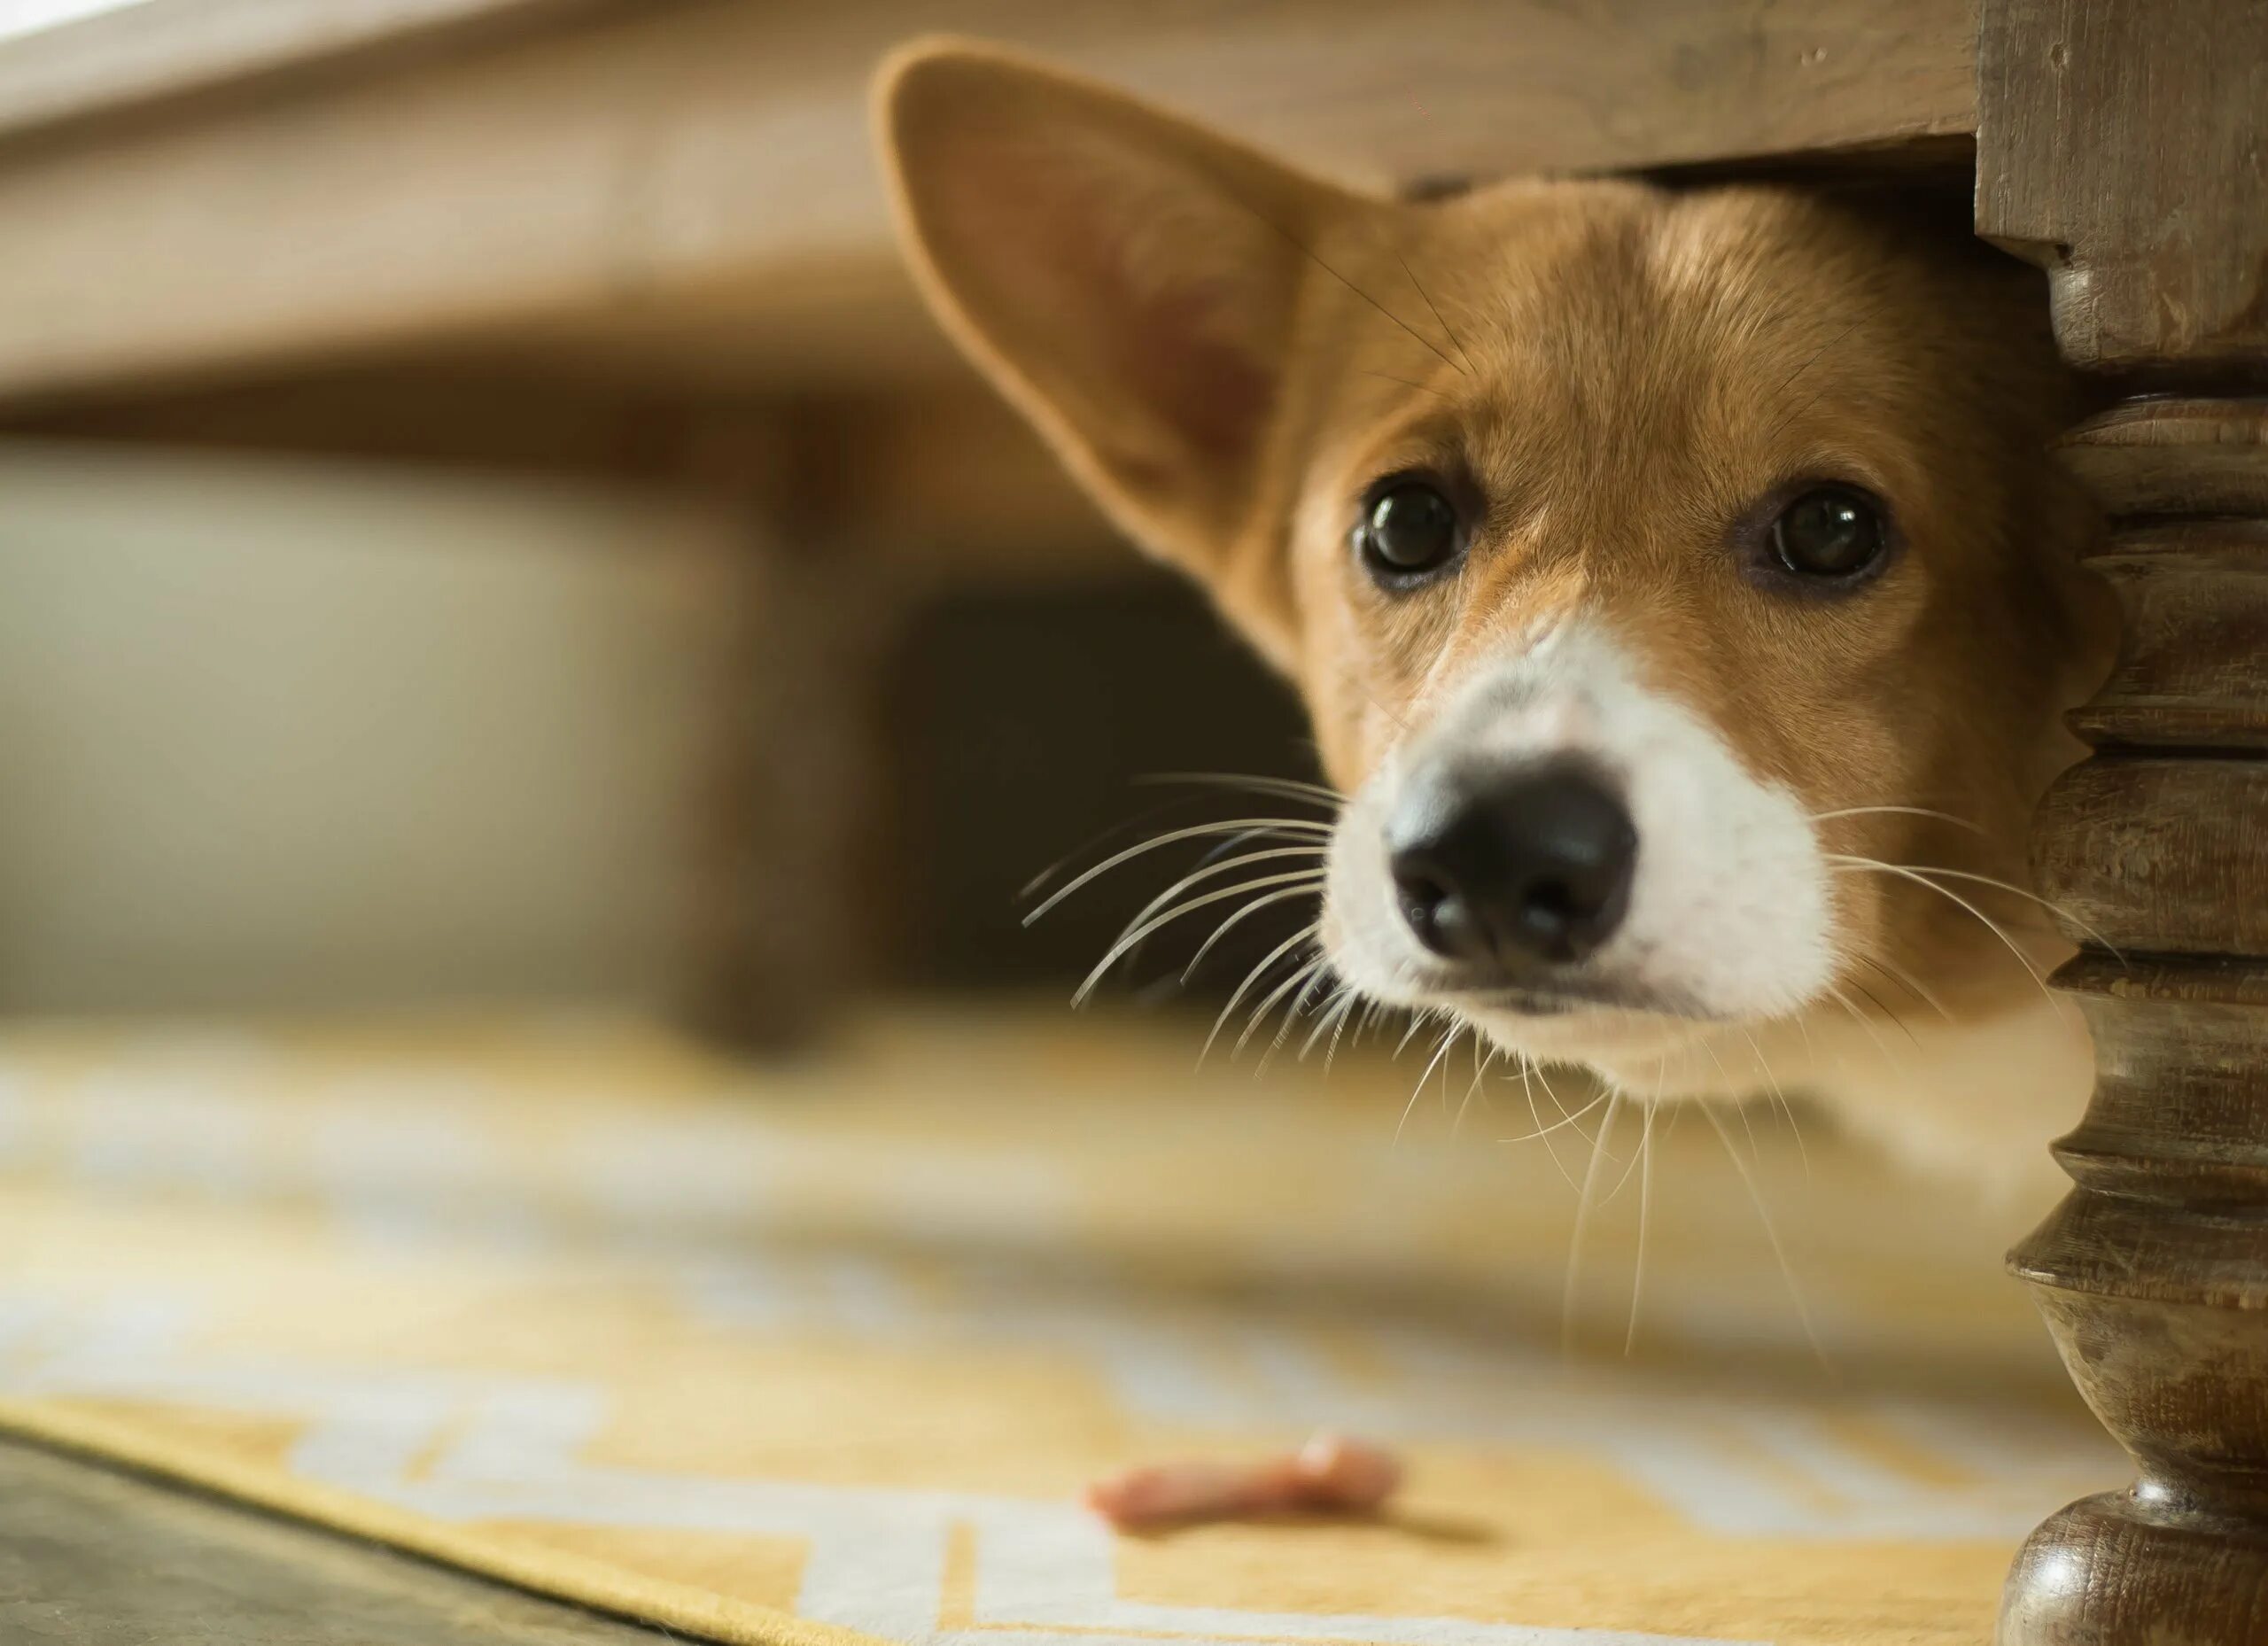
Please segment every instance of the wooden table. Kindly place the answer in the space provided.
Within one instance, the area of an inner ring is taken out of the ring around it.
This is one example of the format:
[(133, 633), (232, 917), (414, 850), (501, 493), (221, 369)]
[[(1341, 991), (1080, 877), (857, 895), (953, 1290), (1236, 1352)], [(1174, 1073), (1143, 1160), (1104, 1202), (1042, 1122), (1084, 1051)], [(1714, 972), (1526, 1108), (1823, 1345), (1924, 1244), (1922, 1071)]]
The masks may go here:
[(2105, 1074), (2088, 1119), (2062, 1151), (2078, 1189), (2018, 1255), (2083, 1388), (2140, 1464), (2137, 1493), (2076, 1506), (2041, 1529), (2012, 1577), (2001, 1637), (2010, 1645), (2268, 1642), (2268, 5), (2244, 0), (1837, 0), (1806, 7), (1691, 0), (843, 0), (826, 7), (758, 0), (154, 0), (0, 48), (0, 419), (11, 430), (601, 472), (726, 496), (748, 511), (748, 690), (730, 726), (703, 936), (705, 1016), (743, 1039), (788, 1034), (819, 1006), (837, 845), (861, 796), (865, 666), (894, 609), (937, 576), (989, 567), (1051, 574), (1107, 563), (1100, 530), (922, 324), (896, 266), (865, 137), (862, 81), (885, 44), (941, 26), (1037, 46), (1362, 183), (1405, 190), (1541, 168), (1907, 174), (1974, 184), (1978, 231), (2049, 268), (2065, 352), (2131, 400), (2070, 436), (2070, 453), (2119, 522), (2103, 563), (2131, 616), (2126, 659), (2080, 725), (2099, 751), (2050, 796), (2038, 843), (2047, 885), (2128, 956), (2091, 949), (2062, 976), (2094, 1021)]

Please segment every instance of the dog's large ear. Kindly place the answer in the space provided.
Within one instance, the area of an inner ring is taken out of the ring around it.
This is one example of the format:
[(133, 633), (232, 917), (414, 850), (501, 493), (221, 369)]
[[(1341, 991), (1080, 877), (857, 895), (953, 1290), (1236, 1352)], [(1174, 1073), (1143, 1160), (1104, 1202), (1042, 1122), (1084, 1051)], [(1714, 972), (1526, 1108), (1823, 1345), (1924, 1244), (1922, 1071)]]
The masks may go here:
[(1287, 570), (1250, 539), (1254, 502), (1301, 283), (1315, 267), (1303, 249), (1354, 199), (1211, 133), (1099, 86), (980, 47), (947, 43), (918, 44), (892, 57), (877, 81), (879, 138), (904, 239), (924, 296), (959, 344), (1033, 423), (1114, 519), (1147, 548), (1199, 576), (1279, 664), (1289, 656)]

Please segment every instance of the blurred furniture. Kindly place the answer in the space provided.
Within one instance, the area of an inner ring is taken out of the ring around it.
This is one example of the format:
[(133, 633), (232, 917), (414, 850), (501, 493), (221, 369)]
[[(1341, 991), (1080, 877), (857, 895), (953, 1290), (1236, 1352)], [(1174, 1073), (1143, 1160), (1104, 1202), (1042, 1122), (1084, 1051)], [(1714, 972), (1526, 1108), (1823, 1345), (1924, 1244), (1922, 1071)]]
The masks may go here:
[(716, 0), (153, 0), (0, 49), (0, 414), (17, 430), (602, 471), (732, 494), (748, 508), (747, 688), (726, 726), (703, 910), (703, 1015), (737, 1038), (780, 1038), (816, 1009), (837, 965), (842, 846), (870, 780), (863, 684), (895, 610), (928, 579), (989, 564), (1037, 576), (1107, 563), (1098, 527), (923, 328), (897, 269), (866, 147), (862, 82), (886, 44), (939, 25), (1030, 44), (1373, 187), (1415, 190), (1540, 167), (1974, 176), (1978, 231), (2047, 267), (2066, 352), (2132, 400), (2072, 435), (2070, 454), (2122, 522), (2104, 563), (2132, 618), (2127, 658), (2081, 726), (2101, 750), (2050, 798), (2039, 842), (2048, 887), (2132, 959), (2091, 949), (2063, 978), (2093, 1018), (2105, 1073), (2090, 1119), (2064, 1149), (2078, 1191), (2018, 1256), (2088, 1397), (2141, 1464), (2136, 1492), (2077, 1506), (2042, 1530), (2010, 1582), (2002, 1640), (2074, 1646), (2160, 1640), (2233, 1646), (2268, 1638), (2268, 12), (2253, 0), (2002, 0), (1813, 4), (1166, 0), (864, 0), (823, 8)]

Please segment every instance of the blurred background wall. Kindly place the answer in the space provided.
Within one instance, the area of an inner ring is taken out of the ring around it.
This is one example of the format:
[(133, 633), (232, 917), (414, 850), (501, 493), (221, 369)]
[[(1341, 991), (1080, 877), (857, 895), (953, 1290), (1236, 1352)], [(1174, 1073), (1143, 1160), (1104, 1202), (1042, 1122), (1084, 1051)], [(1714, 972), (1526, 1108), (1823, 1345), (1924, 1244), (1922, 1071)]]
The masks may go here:
[[(731, 510), (625, 491), (432, 470), (17, 441), (0, 453), (0, 1013), (310, 1010), (531, 1002), (664, 1008), (685, 982), (687, 901), (702, 897), (702, 810), (736, 675), (728, 594), (748, 523)], [(885, 795), (867, 876), (868, 975), (899, 988), (1068, 991), (1143, 899), (1174, 879), (1210, 841), (1133, 864), (1027, 930), (1025, 885), (1054, 862), (1083, 867), (1138, 836), (1200, 818), (1282, 811), (1280, 803), (1144, 785), (1161, 772), (1306, 772), (1304, 731), (1294, 708), (1189, 589), (1127, 552), (1122, 563), (1064, 580), (956, 578), (917, 601), (878, 664)], [(1178, 965), (1209, 920), (1149, 943), (1105, 998), (1169, 998)], [(1239, 930), (1196, 987), (1215, 998), (1301, 918), (1288, 906)]]
[(387, 1004), (495, 998), (650, 1000), (667, 988), (687, 800), (719, 649), (703, 586), (736, 526), (718, 516), (598, 492), (362, 469), (14, 445), (0, 451), (0, 1004), (17, 1012)]

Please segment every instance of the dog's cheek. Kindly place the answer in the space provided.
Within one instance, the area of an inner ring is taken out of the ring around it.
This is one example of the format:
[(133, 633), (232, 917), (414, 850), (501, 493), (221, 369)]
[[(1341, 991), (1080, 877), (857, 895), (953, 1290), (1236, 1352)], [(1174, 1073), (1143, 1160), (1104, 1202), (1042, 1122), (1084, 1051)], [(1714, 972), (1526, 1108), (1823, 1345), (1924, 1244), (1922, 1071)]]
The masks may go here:
[(1640, 864), (1625, 950), (1651, 984), (1712, 1012), (1735, 1016), (1767, 1016), (1800, 1008), (1832, 977), (1835, 939), (1827, 873), (1806, 807), (1795, 794), (1751, 774), (1724, 736), (1682, 705), (1639, 688), (1612, 705), (1612, 743), (1632, 782), (1631, 802), (1641, 839)]
[(1323, 774), (1341, 795), (1352, 796), (1370, 780), (1391, 756), (1397, 728), (1363, 678), (1362, 659), (1341, 636), (1327, 634), (1307, 646), (1309, 664), (1298, 683)]

